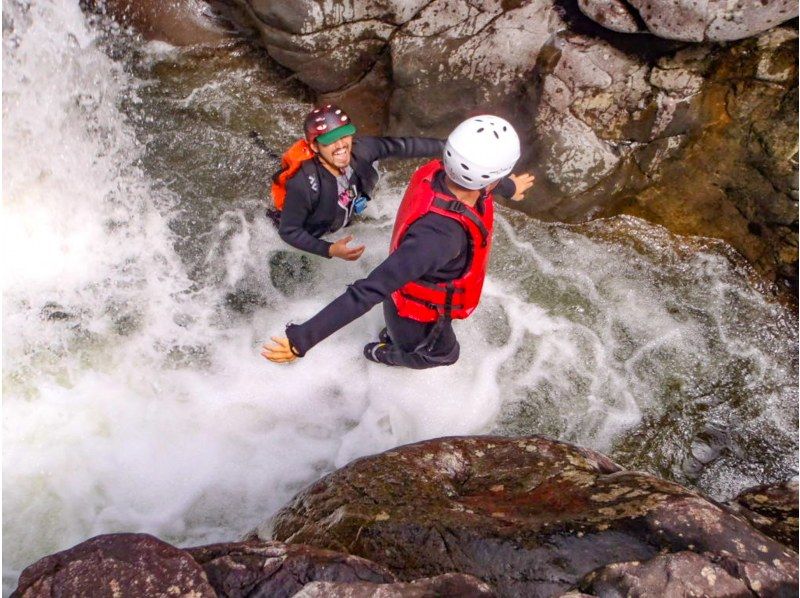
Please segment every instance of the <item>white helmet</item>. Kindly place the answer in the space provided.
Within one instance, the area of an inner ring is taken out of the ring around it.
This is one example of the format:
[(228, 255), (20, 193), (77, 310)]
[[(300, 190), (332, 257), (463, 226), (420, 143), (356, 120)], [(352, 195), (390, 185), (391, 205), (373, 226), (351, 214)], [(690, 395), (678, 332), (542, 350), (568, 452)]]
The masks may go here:
[(481, 189), (509, 174), (520, 156), (520, 141), (515, 129), (508, 121), (494, 115), (482, 115), (467, 119), (452, 131), (446, 142), (443, 160), (446, 173), (458, 185), (471, 190)]

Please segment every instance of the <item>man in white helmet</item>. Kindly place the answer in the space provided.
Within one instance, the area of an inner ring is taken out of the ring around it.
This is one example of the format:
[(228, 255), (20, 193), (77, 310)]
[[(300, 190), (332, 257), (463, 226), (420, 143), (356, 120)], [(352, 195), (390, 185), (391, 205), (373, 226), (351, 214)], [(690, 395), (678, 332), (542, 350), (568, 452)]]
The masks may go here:
[(478, 305), (491, 247), (493, 224), (493, 191), (517, 201), (533, 183), (533, 176), (527, 173), (518, 176), (509, 174), (520, 156), (519, 138), (510, 123), (496, 116), (482, 115), (463, 121), (448, 137), (442, 161), (434, 160), (419, 168), (413, 176), (398, 211), (388, 257), (369, 276), (350, 285), (345, 292), (304, 324), (286, 326), (286, 337), (272, 337), (273, 344), (263, 346), (262, 356), (276, 363), (291, 362), (328, 336), (362, 315), (382, 300), (386, 326), (379, 334), (379, 340), (364, 346), (365, 358), (380, 363), (419, 369), (453, 364), (459, 358), (459, 346), (452, 327), (452, 319), (467, 318)]

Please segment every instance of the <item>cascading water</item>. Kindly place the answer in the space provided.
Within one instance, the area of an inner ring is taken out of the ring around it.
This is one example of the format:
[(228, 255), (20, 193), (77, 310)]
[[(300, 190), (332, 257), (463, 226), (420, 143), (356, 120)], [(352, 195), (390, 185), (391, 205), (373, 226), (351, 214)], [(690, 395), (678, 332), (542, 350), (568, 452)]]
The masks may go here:
[(796, 451), (796, 323), (791, 312), (768, 300), (720, 244), (678, 239), (639, 220), (615, 219), (577, 227), (546, 225), (500, 209), (491, 273), (481, 307), (473, 318), (456, 326), (463, 352), (458, 365), (415, 373), (367, 363), (359, 353), (382, 326), (378, 309), (327, 340), (291, 367), (268, 364), (258, 354), (259, 345), (291, 320), (303, 321), (382, 260), (408, 167), (387, 174), (362, 222), (349, 229), (369, 248), (359, 262), (314, 259), (304, 281), (279, 280), (268, 264), (285, 247), (262, 214), (266, 182), (275, 162), (261, 146), (279, 150), (294, 138), (308, 105), (296, 99), (290, 83), (265, 70), (263, 57), (241, 48), (220, 53), (182, 52), (90, 26), (75, 2), (14, 2), (3, 5), (4, 456), (3, 482), (4, 593), (13, 588), (21, 567), (100, 532), (145, 531), (181, 546), (236, 539), (272, 514), (305, 484), (354, 458), (415, 440), (451, 434), (544, 433), (607, 451), (626, 465), (647, 469), (722, 497), (750, 484), (793, 476)]

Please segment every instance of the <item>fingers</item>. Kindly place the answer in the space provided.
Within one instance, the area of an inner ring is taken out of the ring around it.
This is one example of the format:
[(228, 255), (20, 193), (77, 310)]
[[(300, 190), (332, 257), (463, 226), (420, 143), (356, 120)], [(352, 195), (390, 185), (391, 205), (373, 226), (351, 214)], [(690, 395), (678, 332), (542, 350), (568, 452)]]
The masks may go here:
[(516, 188), (516, 192), (511, 198), (512, 200), (519, 201), (524, 199), (524, 192), (531, 188), (533, 186), (535, 178), (531, 173), (525, 173), (520, 175), (512, 175), (511, 177), (515, 184)]
[(355, 247), (347, 247), (347, 243), (353, 240), (353, 235), (351, 234), (335, 242), (331, 247), (331, 255), (349, 261), (353, 261), (359, 259), (363, 253), (366, 245), (362, 245)]
[(295, 360), (297, 356), (292, 351), (288, 338), (282, 337), (270, 337), (274, 344), (265, 344), (262, 348), (261, 355), (266, 359), (275, 363), (287, 363)]
[(365, 249), (365, 244), (357, 247), (352, 248), (348, 248), (343, 258), (349, 261), (353, 261), (359, 259), (363, 253)]

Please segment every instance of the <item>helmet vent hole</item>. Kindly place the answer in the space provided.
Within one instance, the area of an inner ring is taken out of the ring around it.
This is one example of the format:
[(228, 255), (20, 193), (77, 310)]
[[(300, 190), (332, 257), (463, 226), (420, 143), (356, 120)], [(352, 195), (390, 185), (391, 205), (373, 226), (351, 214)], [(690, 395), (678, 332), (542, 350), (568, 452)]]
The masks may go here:
[(450, 157), (452, 156), (451, 152), (448, 150), (447, 149), (446, 154), (449, 158)]
[(466, 164), (462, 163), (461, 162), (461, 167), (465, 170), (469, 171), (469, 167)]
[(483, 174), (481, 178), (485, 179), (489, 179), (491, 177), (488, 175)]
[(505, 132), (506, 130), (507, 132), (507, 126), (503, 126), (502, 130)]
[(494, 136), (498, 139), (500, 139), (499, 135), (498, 135), (497, 131), (493, 131)]
[(471, 177), (463, 176), (464, 180), (471, 182), (472, 182), (472, 179), (470, 178)]
[(485, 129), (486, 128), (482, 127), (478, 129), (477, 128), (477, 133), (480, 133), (484, 131)]

